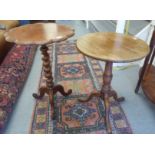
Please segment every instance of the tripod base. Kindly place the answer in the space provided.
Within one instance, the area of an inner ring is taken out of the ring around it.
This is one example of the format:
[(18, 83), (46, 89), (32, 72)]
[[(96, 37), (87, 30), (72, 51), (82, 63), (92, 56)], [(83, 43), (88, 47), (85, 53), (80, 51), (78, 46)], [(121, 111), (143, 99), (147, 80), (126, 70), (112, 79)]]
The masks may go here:
[(51, 116), (53, 120), (54, 118), (54, 95), (58, 92), (60, 92), (63, 96), (67, 96), (71, 94), (72, 92), (72, 90), (70, 89), (66, 92), (64, 91), (64, 87), (61, 85), (57, 85), (55, 86), (51, 89), (50, 89), (46, 87), (41, 87), (39, 90), (39, 94), (33, 93), (33, 97), (36, 99), (40, 99), (46, 94), (48, 94), (49, 98), (49, 100), (51, 107)]

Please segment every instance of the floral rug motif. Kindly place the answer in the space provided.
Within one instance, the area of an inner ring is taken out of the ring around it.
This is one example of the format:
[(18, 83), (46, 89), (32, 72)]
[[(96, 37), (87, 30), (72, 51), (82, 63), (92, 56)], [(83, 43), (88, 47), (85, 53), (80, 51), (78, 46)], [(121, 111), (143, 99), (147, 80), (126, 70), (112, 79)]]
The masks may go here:
[[(104, 104), (100, 99), (95, 97), (88, 102), (84, 103), (80, 103), (77, 98), (82, 98), (86, 97), (94, 90), (99, 90), (102, 83), (102, 79), (103, 71), (100, 64), (97, 60), (86, 57), (77, 51), (76, 46), (74, 41), (66, 41), (68, 42), (59, 43), (55, 45), (55, 52), (52, 53), (52, 63), (53, 67), (55, 84), (61, 84), (64, 86), (65, 90), (72, 89), (72, 94), (67, 97), (65, 97), (58, 93), (55, 96), (55, 112), (56, 118), (53, 122), (50, 117), (50, 107), (48, 97), (46, 94), (41, 100), (36, 100), (36, 106), (34, 110), (33, 118), (30, 133), (39, 133), (46, 134), (44, 133), (65, 134), (71, 134), (79, 133), (83, 134), (88, 133), (95, 134), (100, 133), (106, 133), (106, 129), (104, 119)], [(123, 111), (119, 103), (111, 99), (110, 116), (110, 120), (112, 127), (112, 133), (132, 133), (131, 128)], [(45, 79), (42, 72), (40, 83), (40, 86), (45, 84)]]

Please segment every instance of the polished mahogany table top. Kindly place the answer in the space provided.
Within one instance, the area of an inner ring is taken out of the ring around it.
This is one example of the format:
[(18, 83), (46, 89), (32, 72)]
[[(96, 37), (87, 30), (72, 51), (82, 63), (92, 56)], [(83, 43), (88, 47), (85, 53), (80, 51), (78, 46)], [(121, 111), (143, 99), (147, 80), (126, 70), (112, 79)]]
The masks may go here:
[(88, 56), (101, 60), (116, 62), (129, 62), (138, 60), (144, 58), (149, 52), (149, 46), (142, 40), (130, 35), (126, 35), (112, 32), (99, 32), (95, 33), (90, 33), (85, 35), (81, 37), (77, 40), (77, 47), (79, 50), (79, 51)]
[(65, 25), (61, 25), (54, 23), (38, 23), (36, 24), (29, 24), (11, 29), (4, 34), (5, 38), (8, 42), (13, 42), (17, 44), (36, 44), (41, 45), (56, 42), (65, 40), (70, 37), (74, 35), (74, 30), (70, 27)]

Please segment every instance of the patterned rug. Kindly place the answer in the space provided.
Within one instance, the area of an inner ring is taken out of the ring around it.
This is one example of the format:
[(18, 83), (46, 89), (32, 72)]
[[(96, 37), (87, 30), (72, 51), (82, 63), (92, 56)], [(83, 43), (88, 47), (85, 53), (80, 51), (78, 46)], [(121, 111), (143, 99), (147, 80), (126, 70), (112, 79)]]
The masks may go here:
[(32, 65), (35, 55), (37, 48), (37, 46), (35, 45), (14, 45), (10, 51), (8, 53), (4, 60), (0, 66), (0, 133), (4, 133), (2, 132), (4, 131), (8, 121), (11, 116), (11, 114), (14, 109), (14, 107), (19, 96), (25, 83), (31, 69)]
[[(105, 123), (103, 118), (104, 114), (104, 108), (103, 104), (101, 100), (95, 97), (90, 101), (85, 103), (81, 103), (76, 99), (85, 97), (94, 90), (99, 90), (102, 83), (102, 76), (103, 72), (101, 66), (97, 60), (86, 57), (77, 51), (76, 46), (74, 41), (59, 43), (54, 46), (56, 52), (53, 52), (51, 57), (54, 58), (52, 62), (55, 84), (59, 83), (64, 86), (65, 90), (72, 89), (73, 91), (71, 95), (67, 97), (65, 97), (58, 93), (55, 96), (55, 108), (56, 120), (52, 121), (50, 117), (50, 108), (49, 103), (48, 96), (44, 96), (41, 100), (37, 100), (36, 106), (34, 110), (33, 118), (30, 133), (49, 133), (60, 134), (86, 133), (90, 133), (94, 134), (99, 133), (106, 133)], [(115, 102), (111, 99), (110, 118), (113, 133), (132, 133), (132, 131), (125, 115), (119, 103)], [(42, 73), (40, 82), (40, 86), (45, 84), (45, 80)]]

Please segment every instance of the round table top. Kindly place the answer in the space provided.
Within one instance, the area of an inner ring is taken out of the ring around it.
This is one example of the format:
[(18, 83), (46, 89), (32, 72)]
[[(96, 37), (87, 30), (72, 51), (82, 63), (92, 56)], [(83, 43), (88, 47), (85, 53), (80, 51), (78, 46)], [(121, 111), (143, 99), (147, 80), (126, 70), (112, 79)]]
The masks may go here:
[(54, 23), (39, 23), (35, 24), (29, 24), (22, 26), (21, 26), (14, 28), (11, 29), (4, 34), (5, 38), (8, 42), (13, 42), (17, 44), (36, 44), (41, 45), (56, 42), (65, 40), (70, 37), (74, 35), (74, 30), (70, 27), (65, 25), (61, 25)]
[(109, 32), (98, 32), (96, 33), (92, 33), (85, 35), (81, 37), (77, 40), (77, 47), (79, 50), (79, 51), (88, 56), (101, 60), (116, 62), (129, 62), (138, 60), (144, 58), (149, 52), (149, 47), (144, 41), (133, 36), (120, 34), (119, 33)]

